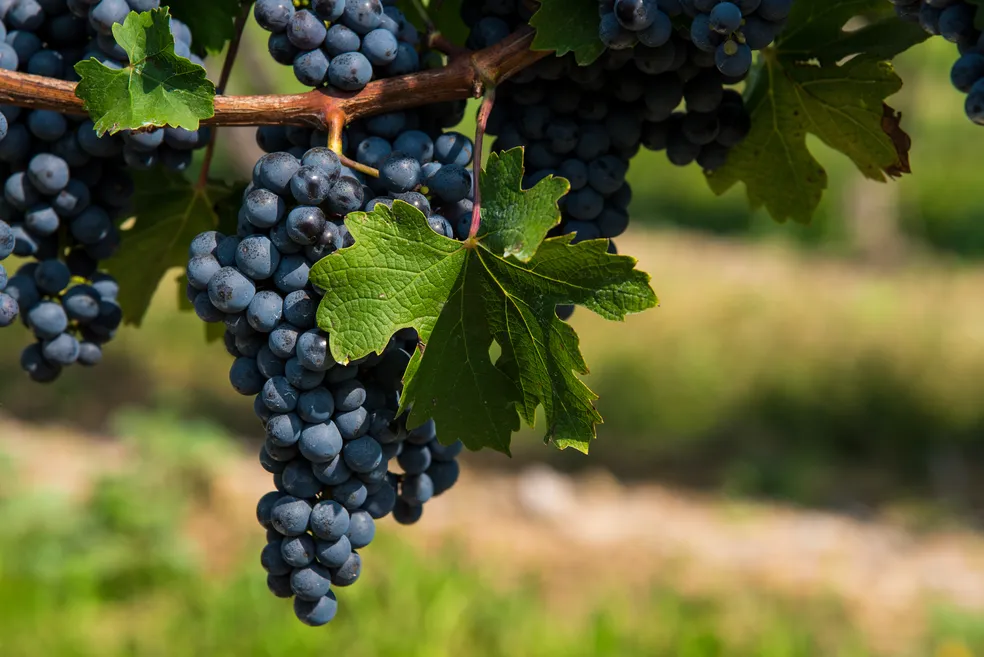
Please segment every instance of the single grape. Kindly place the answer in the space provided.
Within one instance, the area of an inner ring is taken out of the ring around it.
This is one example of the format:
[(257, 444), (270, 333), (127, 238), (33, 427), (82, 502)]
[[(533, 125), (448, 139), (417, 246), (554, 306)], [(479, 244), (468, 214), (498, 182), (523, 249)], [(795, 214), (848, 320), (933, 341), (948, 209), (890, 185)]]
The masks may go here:
[[(302, 52), (292, 44), (286, 33), (282, 32), (280, 33), (271, 33), (268, 38), (267, 45), (268, 51), (272, 58), (278, 63), (285, 66), (294, 64), (295, 60)], [(304, 84), (309, 84), (295, 69), (295, 76)], [(268, 149), (263, 149), (267, 152), (272, 152), (279, 149), (273, 148)], [(327, 71), (327, 61), (325, 61), (324, 70)], [(323, 80), (324, 73), (323, 71), (321, 78)], [(314, 53), (318, 51), (308, 51)]]
[(278, 152), (265, 155), (259, 160), (254, 168), (253, 181), (257, 187), (263, 188), (282, 196), (288, 191), (291, 179), (301, 165), (297, 158), (288, 153)]
[(361, 51), (371, 64), (375, 66), (383, 66), (392, 62), (395, 60), (399, 49), (396, 37), (390, 32), (384, 29), (377, 28), (368, 33), (362, 38)]
[(285, 364), (285, 376), (292, 385), (302, 391), (311, 390), (319, 386), (324, 381), (325, 375), (323, 371), (315, 371), (308, 369), (301, 365), (299, 360), (295, 357), (288, 360)]
[(428, 134), (419, 130), (409, 130), (400, 134), (393, 143), (393, 149), (408, 154), (420, 163), (428, 163), (434, 158), (434, 142)]
[(965, 93), (969, 92), (971, 88), (976, 82), (984, 77), (984, 55), (977, 52), (970, 52), (961, 56), (954, 64), (951, 70), (951, 82), (955, 88)]
[(283, 473), (283, 486), (286, 493), (301, 498), (313, 498), (319, 494), (322, 488), (321, 482), (316, 479), (311, 468), (311, 463), (303, 459), (297, 459), (288, 463)]
[(263, 29), (273, 32), (283, 32), (286, 30), (291, 18), (295, 12), (294, 6), (291, 0), (258, 0), (254, 6), (254, 17), (256, 21)]
[(363, 436), (346, 443), (342, 451), (346, 464), (350, 470), (359, 473), (369, 472), (378, 466), (382, 459), (382, 452), (379, 443), (370, 436)]
[(349, 538), (344, 535), (334, 541), (324, 541), (320, 540), (316, 541), (316, 557), (319, 563), (329, 568), (338, 568), (344, 565), (351, 553), (352, 547)]
[(325, 39), (327, 31), (323, 21), (312, 12), (306, 9), (297, 10), (290, 18), (286, 28), (286, 34), (293, 45), (301, 50), (306, 51), (318, 48)]
[(615, 0), (612, 8), (616, 17), (621, 25), (630, 31), (637, 32), (646, 28), (651, 24), (658, 9), (655, 0)]
[(364, 194), (362, 186), (356, 179), (348, 176), (341, 176), (331, 187), (326, 203), (329, 211), (335, 215), (344, 216), (361, 208), (364, 202)]
[[(241, 312), (248, 307), (256, 291), (255, 283), (234, 267), (223, 267), (211, 278), (208, 284), (208, 296), (213, 305), (223, 312), (230, 313)], [(269, 240), (264, 244), (259, 240), (253, 243), (254, 248), (237, 251), (237, 264), (241, 261), (251, 266), (254, 271), (262, 272), (266, 271), (265, 267), (275, 257), (276, 251), (269, 245)]]
[(298, 446), (302, 455), (313, 463), (326, 463), (334, 459), (342, 450), (343, 442), (340, 434), (334, 424), (329, 421), (324, 423), (307, 425), (302, 431)]
[[(363, 406), (353, 411), (342, 413), (338, 413), (334, 419), (337, 427), (345, 440), (352, 440), (361, 436), (367, 432), (369, 427), (368, 420), (368, 413)], [(340, 368), (335, 368), (333, 372), (339, 371)]]
[(366, 57), (360, 52), (345, 52), (331, 59), (328, 71), (328, 80), (331, 85), (345, 91), (358, 91), (364, 88), (373, 75), (372, 65)]
[(280, 598), (289, 598), (293, 597), (293, 592), (290, 587), (290, 579), (289, 575), (281, 575), (279, 576), (267, 573), (267, 586), (271, 593)]
[(450, 203), (455, 203), (468, 197), (472, 190), (473, 181), (471, 172), (459, 164), (444, 165), (427, 183), (432, 191), (444, 201)]
[[(321, 209), (316, 206), (300, 205), (291, 210), (286, 219), (287, 232), (291, 240), (300, 245), (312, 245), (318, 242), (325, 228), (326, 221), (325, 216)], [(327, 196), (327, 182), (325, 188)]]
[(430, 500), (434, 494), (434, 485), (430, 477), (425, 473), (417, 474), (407, 475), (402, 482), (400, 494), (400, 499), (413, 506), (418, 506), (423, 504)]
[(426, 446), (419, 445), (407, 444), (398, 458), (398, 464), (406, 473), (411, 475), (424, 473), (430, 466), (432, 462), (432, 457), (431, 453)]
[(308, 167), (315, 167), (321, 170), (331, 183), (337, 180), (341, 171), (341, 165), (338, 155), (329, 149), (324, 147), (315, 147), (305, 152), (302, 158), (302, 165)]
[(282, 542), (276, 540), (268, 543), (262, 550), (260, 559), (261, 565), (270, 575), (281, 576), (291, 573), (291, 567), (284, 559), (281, 549)]
[(422, 517), (423, 509), (422, 505), (412, 505), (402, 499), (396, 499), (392, 512), (394, 520), (399, 524), (410, 525), (416, 523)]
[(336, 486), (346, 481), (351, 477), (351, 473), (345, 464), (341, 454), (330, 461), (325, 463), (315, 463), (312, 467), (315, 476), (323, 483), (329, 486)]
[(340, 23), (336, 23), (328, 29), (324, 43), (324, 48), (331, 57), (336, 57), (346, 53), (359, 51), (361, 44), (361, 39), (357, 33)]
[(317, 16), (323, 20), (333, 22), (341, 17), (345, 8), (346, 0), (312, 0), (311, 7)]
[(350, 526), (347, 534), (352, 548), (357, 549), (367, 546), (371, 543), (375, 535), (375, 524), (370, 514), (364, 510), (353, 511), (350, 517)]
[(270, 525), (284, 536), (299, 536), (307, 530), (309, 521), (312, 514), (312, 505), (306, 500), (284, 494), (274, 503), (270, 512)]
[(325, 541), (332, 542), (337, 541), (348, 533), (350, 524), (350, 514), (342, 505), (333, 500), (324, 500), (316, 504), (310, 514), (310, 527), (315, 536)]
[(374, 519), (380, 519), (392, 512), (397, 500), (396, 493), (392, 486), (387, 485), (380, 488), (380, 490), (368, 497), (362, 508)]
[(27, 310), (27, 322), (37, 337), (43, 340), (53, 340), (68, 328), (68, 317), (60, 304), (49, 301), (43, 301)]
[[(296, 444), (299, 440), (303, 424), (295, 413), (287, 413), (285, 414), (278, 414), (271, 417), (266, 426), (266, 435), (269, 442), (275, 446), (284, 447), (288, 447)], [(264, 403), (266, 403), (266, 383), (264, 383)], [(280, 391), (286, 394), (289, 394), (285, 391)]]
[(752, 63), (752, 52), (748, 45), (736, 43), (730, 40), (719, 45), (715, 52), (715, 63), (718, 69), (725, 75), (736, 77), (741, 76), (748, 72)]
[[(320, 49), (313, 49), (294, 54), (289, 61), (297, 80), (306, 86), (317, 87), (325, 83), (328, 78), (328, 74), (330, 67), (330, 58)], [(276, 56), (284, 59), (288, 58), (288, 52)], [(277, 35), (272, 35), (271, 40)]]
[(247, 396), (255, 395), (261, 391), (265, 383), (265, 379), (257, 368), (255, 359), (244, 357), (239, 357), (234, 362), (230, 370), (230, 381), (234, 389), (241, 394)]
[(598, 35), (603, 44), (608, 48), (615, 50), (624, 50), (632, 48), (637, 43), (637, 38), (634, 32), (625, 28), (619, 21), (613, 11), (602, 15)]
[(723, 35), (729, 35), (738, 30), (742, 22), (742, 11), (737, 5), (731, 2), (721, 2), (713, 7), (708, 16), (709, 26), (713, 31)]
[(435, 142), (435, 159), (443, 164), (457, 164), (461, 166), (466, 166), (472, 161), (473, 147), (472, 141), (468, 137), (456, 132), (448, 132), (440, 136)]
[(303, 392), (298, 399), (297, 410), (298, 415), (306, 422), (314, 424), (318, 424), (325, 423), (329, 421), (334, 412), (334, 402), (332, 394), (325, 388), (320, 387), (309, 391)]
[(352, 585), (357, 581), (361, 573), (361, 558), (357, 552), (353, 551), (345, 563), (340, 567), (331, 571), (331, 584), (342, 587)]
[[(337, 612), (337, 602), (333, 592), (329, 592), (317, 600), (313, 601), (305, 600), (298, 596), (294, 601), (294, 612), (297, 618), (305, 624), (314, 627), (322, 626), (330, 622), (335, 616)], [(292, 591), (293, 589), (293, 578), (292, 581)]]
[(345, 25), (360, 34), (366, 34), (379, 27), (383, 13), (383, 8), (381, 0), (346, 0), (341, 20)]
[(283, 316), (284, 320), (301, 329), (309, 329), (314, 327), (316, 323), (316, 315), (318, 307), (318, 302), (305, 290), (298, 290), (287, 295), (283, 301)]
[(314, 541), (308, 534), (304, 534), (294, 537), (286, 537), (282, 540), (281, 547), (281, 553), (284, 561), (292, 568), (302, 568), (314, 562), (316, 550)]
[(353, 510), (360, 508), (366, 500), (368, 496), (368, 492), (363, 483), (355, 479), (348, 479), (348, 480), (332, 487), (332, 499), (343, 505), (346, 509)]
[(433, 495), (438, 496), (450, 489), (458, 480), (460, 473), (460, 468), (457, 461), (452, 460), (444, 462), (435, 462), (426, 472), (433, 486)]
[[(266, 381), (260, 394), (264, 404), (271, 412), (281, 414), (288, 414), (296, 409), (299, 391), (295, 388), (282, 376), (274, 376)], [(275, 443), (284, 446), (293, 444), (294, 440), (281, 440), (277, 437), (283, 432), (276, 427), (268, 430), (268, 435)], [(290, 418), (286, 423), (290, 424)]]

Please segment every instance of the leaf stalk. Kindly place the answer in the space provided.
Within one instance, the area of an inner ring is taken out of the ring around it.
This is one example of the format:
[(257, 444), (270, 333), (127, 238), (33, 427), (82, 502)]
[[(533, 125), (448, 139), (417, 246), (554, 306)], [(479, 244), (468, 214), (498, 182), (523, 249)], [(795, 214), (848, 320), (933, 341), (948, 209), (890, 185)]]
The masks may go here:
[(475, 239), (479, 231), (481, 220), (481, 199), (480, 180), (481, 176), (484, 142), (484, 138), (489, 117), (494, 106), (496, 94), (496, 88), (492, 86), (487, 88), (477, 116), (476, 134), (474, 142), (473, 163), (473, 207), (471, 223), (468, 237), (470, 241)]

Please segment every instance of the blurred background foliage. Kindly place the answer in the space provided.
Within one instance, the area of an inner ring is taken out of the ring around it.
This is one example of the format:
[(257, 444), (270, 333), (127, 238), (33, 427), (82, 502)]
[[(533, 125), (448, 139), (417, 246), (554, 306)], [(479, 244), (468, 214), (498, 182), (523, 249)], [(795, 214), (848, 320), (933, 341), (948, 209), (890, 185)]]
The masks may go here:
[[(516, 437), (514, 462), (497, 455), (470, 456), (471, 466), (508, 469), (539, 460), (568, 471), (604, 467), (625, 481), (654, 480), (725, 498), (750, 497), (835, 510), (864, 518), (893, 514), (918, 530), (982, 524), (984, 507), (984, 306), (984, 199), (979, 182), (982, 130), (965, 120), (962, 95), (950, 87), (947, 72), (956, 55), (952, 46), (935, 38), (896, 60), (906, 87), (891, 101), (913, 139), (912, 175), (883, 186), (863, 180), (846, 159), (812, 139), (809, 145), (829, 173), (829, 188), (812, 225), (776, 224), (766, 214), (749, 210), (741, 187), (717, 199), (696, 168), (676, 169), (660, 154), (641, 152), (631, 166), (633, 227), (617, 244), (651, 274), (663, 307), (615, 326), (579, 310), (573, 320), (592, 371), (586, 382), (598, 393), (605, 421), (590, 458), (543, 448), (535, 431)], [(248, 402), (228, 385), (229, 358), (220, 344), (205, 344), (203, 326), (192, 314), (176, 312), (179, 290), (171, 279), (161, 286), (142, 328), (125, 327), (98, 369), (71, 369), (49, 388), (29, 384), (19, 371), (18, 358), (26, 337), (11, 328), (0, 345), (0, 412), (24, 420), (137, 438), (129, 446), (138, 455), (116, 473), (98, 478), (89, 497), (72, 499), (18, 485), (18, 472), (0, 469), (0, 654), (20, 656), (301, 655), (345, 645), (353, 655), (603, 655), (779, 657), (873, 655), (836, 606), (796, 604), (745, 590), (720, 599), (688, 596), (655, 582), (645, 599), (626, 600), (616, 581), (575, 616), (552, 613), (534, 576), (518, 588), (495, 586), (499, 562), (475, 568), (449, 549), (427, 554), (405, 548), (396, 532), (386, 532), (373, 547), (375, 567), (344, 598), (344, 611), (326, 636), (297, 625), (288, 606), (267, 594), (255, 557), (263, 534), (250, 526), (216, 575), (214, 555), (186, 540), (189, 518), (221, 524), (220, 516), (208, 515), (214, 469), (259, 445), (261, 435)], [(926, 641), (900, 654), (966, 657), (984, 648), (984, 623), (954, 611), (933, 615)], [(294, 77), (265, 58), (261, 33), (244, 46), (230, 93), (296, 91)], [(223, 133), (218, 174), (242, 177), (258, 154), (249, 129)]]
[[(657, 581), (628, 583), (604, 577), (603, 568), (578, 585), (573, 596), (565, 585), (552, 591), (537, 570), (501, 559), (470, 559), (451, 542), (427, 551), (403, 542), (387, 519), (358, 585), (340, 593), (344, 610), (329, 627), (315, 630), (297, 623), (288, 603), (269, 595), (257, 561), (263, 535), (245, 512), (228, 510), (217, 480), (240, 455), (233, 440), (214, 425), (179, 419), (176, 414), (123, 411), (116, 415), (112, 427), (127, 452), (84, 486), (88, 491), (27, 487), (9, 462), (0, 467), (0, 654), (21, 657), (291, 656), (323, 654), (337, 650), (353, 655), (414, 657), (535, 655), (545, 657), (865, 657), (879, 654), (853, 626), (838, 603), (821, 598), (793, 600), (741, 588), (715, 597), (677, 592)], [(980, 621), (965, 613), (941, 607), (929, 611), (925, 636), (892, 655), (963, 657), (984, 646)]]

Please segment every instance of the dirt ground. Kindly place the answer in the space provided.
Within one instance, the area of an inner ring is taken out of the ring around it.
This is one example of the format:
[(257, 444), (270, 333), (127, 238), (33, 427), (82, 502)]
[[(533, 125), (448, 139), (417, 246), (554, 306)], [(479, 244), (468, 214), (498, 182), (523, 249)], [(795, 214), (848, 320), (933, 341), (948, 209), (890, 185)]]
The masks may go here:
[[(688, 593), (711, 594), (725, 589), (773, 592), (793, 600), (803, 596), (840, 601), (863, 633), (884, 647), (903, 644), (920, 633), (927, 608), (937, 602), (968, 610), (984, 610), (984, 536), (967, 530), (914, 534), (885, 521), (862, 521), (837, 515), (684, 493), (652, 484), (624, 486), (604, 473), (571, 478), (537, 466), (512, 475), (465, 469), (454, 491), (429, 503), (420, 524), (400, 530), (399, 536), (424, 549), (452, 543), (475, 561), (500, 559), (524, 566), (503, 571), (534, 573), (559, 602), (579, 597), (564, 595), (574, 587), (601, 586), (640, 596), (655, 581)], [(128, 449), (116, 441), (49, 427), (41, 428), (0, 418), (0, 451), (12, 461), (22, 482), (82, 495), (95, 474), (124, 465)], [(248, 454), (219, 467), (210, 513), (222, 515), (223, 523), (208, 522), (203, 515), (190, 522), (189, 530), (210, 555), (234, 554), (245, 531), (253, 531), (255, 499), (271, 488), (268, 477)], [(380, 531), (394, 531), (393, 521), (385, 520)]]

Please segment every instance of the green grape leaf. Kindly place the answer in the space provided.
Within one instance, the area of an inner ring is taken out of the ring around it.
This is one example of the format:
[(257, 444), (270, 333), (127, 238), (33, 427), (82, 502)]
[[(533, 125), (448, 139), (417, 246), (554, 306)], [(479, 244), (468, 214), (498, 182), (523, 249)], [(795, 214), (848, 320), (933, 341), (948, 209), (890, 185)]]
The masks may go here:
[(226, 325), (221, 322), (217, 323), (205, 323), (204, 326), (205, 341), (208, 343), (212, 343), (217, 342), (223, 339), (226, 331)]
[(185, 268), (188, 258), (188, 247), (195, 236), (202, 232), (217, 229), (221, 221), (215, 207), (235, 194), (235, 188), (224, 183), (211, 182), (201, 189), (176, 172), (156, 171), (135, 173), (134, 218), (133, 224), (129, 229), (121, 231), (121, 246), (116, 255), (105, 263), (105, 267), (118, 280), (120, 287), (119, 297), (126, 323), (138, 325), (142, 322), (157, 287), (169, 269), (176, 267)]
[[(468, 38), (470, 30), (461, 18), (461, 7), (464, 0), (420, 0), (420, 5), (426, 13), (435, 30), (456, 45), (463, 46)], [(396, 5), (403, 13), (406, 18), (421, 32), (426, 32), (427, 28), (426, 22), (422, 16), (420, 10), (415, 6), (415, 0), (397, 0)]]
[(598, 35), (600, 21), (597, 0), (541, 0), (539, 8), (530, 21), (530, 25), (537, 29), (532, 46), (534, 50), (544, 50), (555, 51), (559, 57), (573, 51), (578, 65), (585, 66), (595, 61), (606, 50)]
[(123, 24), (113, 25), (113, 33), (116, 40), (127, 53), (131, 64), (119, 70), (112, 69), (93, 59), (80, 61), (74, 67), (80, 78), (75, 94), (82, 100), (94, 123), (97, 134), (114, 133), (128, 129), (134, 130), (168, 125), (197, 131), (200, 121), (214, 115), (215, 86), (207, 79), (205, 69), (175, 54), (167, 8), (138, 14), (131, 11)]
[(467, 40), (470, 30), (461, 18), (461, 7), (464, 0), (444, 0), (439, 2), (435, 0), (429, 0), (427, 8), (437, 30), (453, 43), (463, 46)]
[[(405, 376), (401, 404), (411, 409), (410, 422), (417, 425), (433, 417), (444, 441), (462, 440), (472, 450), (488, 447), (508, 454), (511, 437), (523, 421), (534, 427), (537, 407), (543, 407), (546, 423), (545, 440), (561, 448), (571, 447), (586, 452), (602, 419), (592, 404), (597, 397), (576, 376), (587, 373), (575, 332), (555, 315), (557, 304), (577, 303), (613, 321), (657, 305), (647, 274), (636, 269), (634, 258), (607, 253), (607, 239), (572, 244), (573, 235), (543, 239), (547, 229), (557, 222), (558, 185), (567, 185), (548, 178), (515, 198), (515, 160), (522, 160), (522, 149), (507, 152), (484, 175), (482, 189), (490, 205), (503, 207), (510, 198), (537, 215), (531, 218), (541, 239), (535, 244), (524, 243), (522, 252), (532, 252), (526, 262), (501, 250), (516, 245), (502, 224), (519, 220), (522, 215), (499, 212), (484, 216), (485, 237), (459, 242), (433, 232), (421, 211), (398, 200), (391, 209), (380, 204), (372, 213), (352, 213), (345, 219), (356, 243), (321, 260), (311, 271), (311, 282), (326, 291), (318, 312), (318, 325), (330, 334), (330, 350), (340, 363), (383, 351), (392, 335), (401, 328), (415, 327), (423, 344), (412, 357)], [(500, 346), (503, 355), (495, 365), (489, 353), (494, 342)]]
[(864, 176), (880, 182), (910, 172), (908, 159), (909, 139), (899, 125), (900, 117), (883, 102), (903, 86), (888, 60), (928, 36), (916, 26), (897, 21), (892, 4), (877, 0), (798, 0), (793, 6), (787, 27), (776, 44), (762, 53), (761, 61), (747, 87), (745, 102), (753, 123), (746, 139), (732, 150), (725, 166), (706, 175), (713, 191), (719, 195), (743, 181), (752, 207), (765, 206), (774, 219), (782, 222), (789, 218), (805, 223), (810, 220), (827, 185), (827, 173), (806, 147), (806, 134), (814, 134), (830, 147), (847, 155)]
[(483, 222), (478, 235), (484, 238), (486, 247), (496, 253), (527, 261), (534, 255), (538, 246), (545, 238), (549, 230), (560, 222), (560, 212), (556, 202), (570, 190), (569, 181), (551, 175), (542, 180), (534, 187), (535, 193), (522, 190), (523, 165), (522, 150), (517, 148), (503, 154), (493, 153), (489, 155), (485, 170), (481, 171), (480, 184), (481, 188)]
[[(242, 201), (249, 183), (239, 181), (232, 184), (231, 188), (223, 189), (221, 193), (215, 195), (214, 209), (219, 221), (214, 229), (225, 235), (234, 235), (238, 232), (239, 212), (242, 206)], [(217, 185), (221, 183), (211, 183)]]
[(192, 35), (192, 49), (200, 54), (204, 52), (219, 53), (235, 35), (235, 20), (241, 11), (240, 0), (178, 0), (169, 0), (168, 6), (173, 16), (188, 26)]

